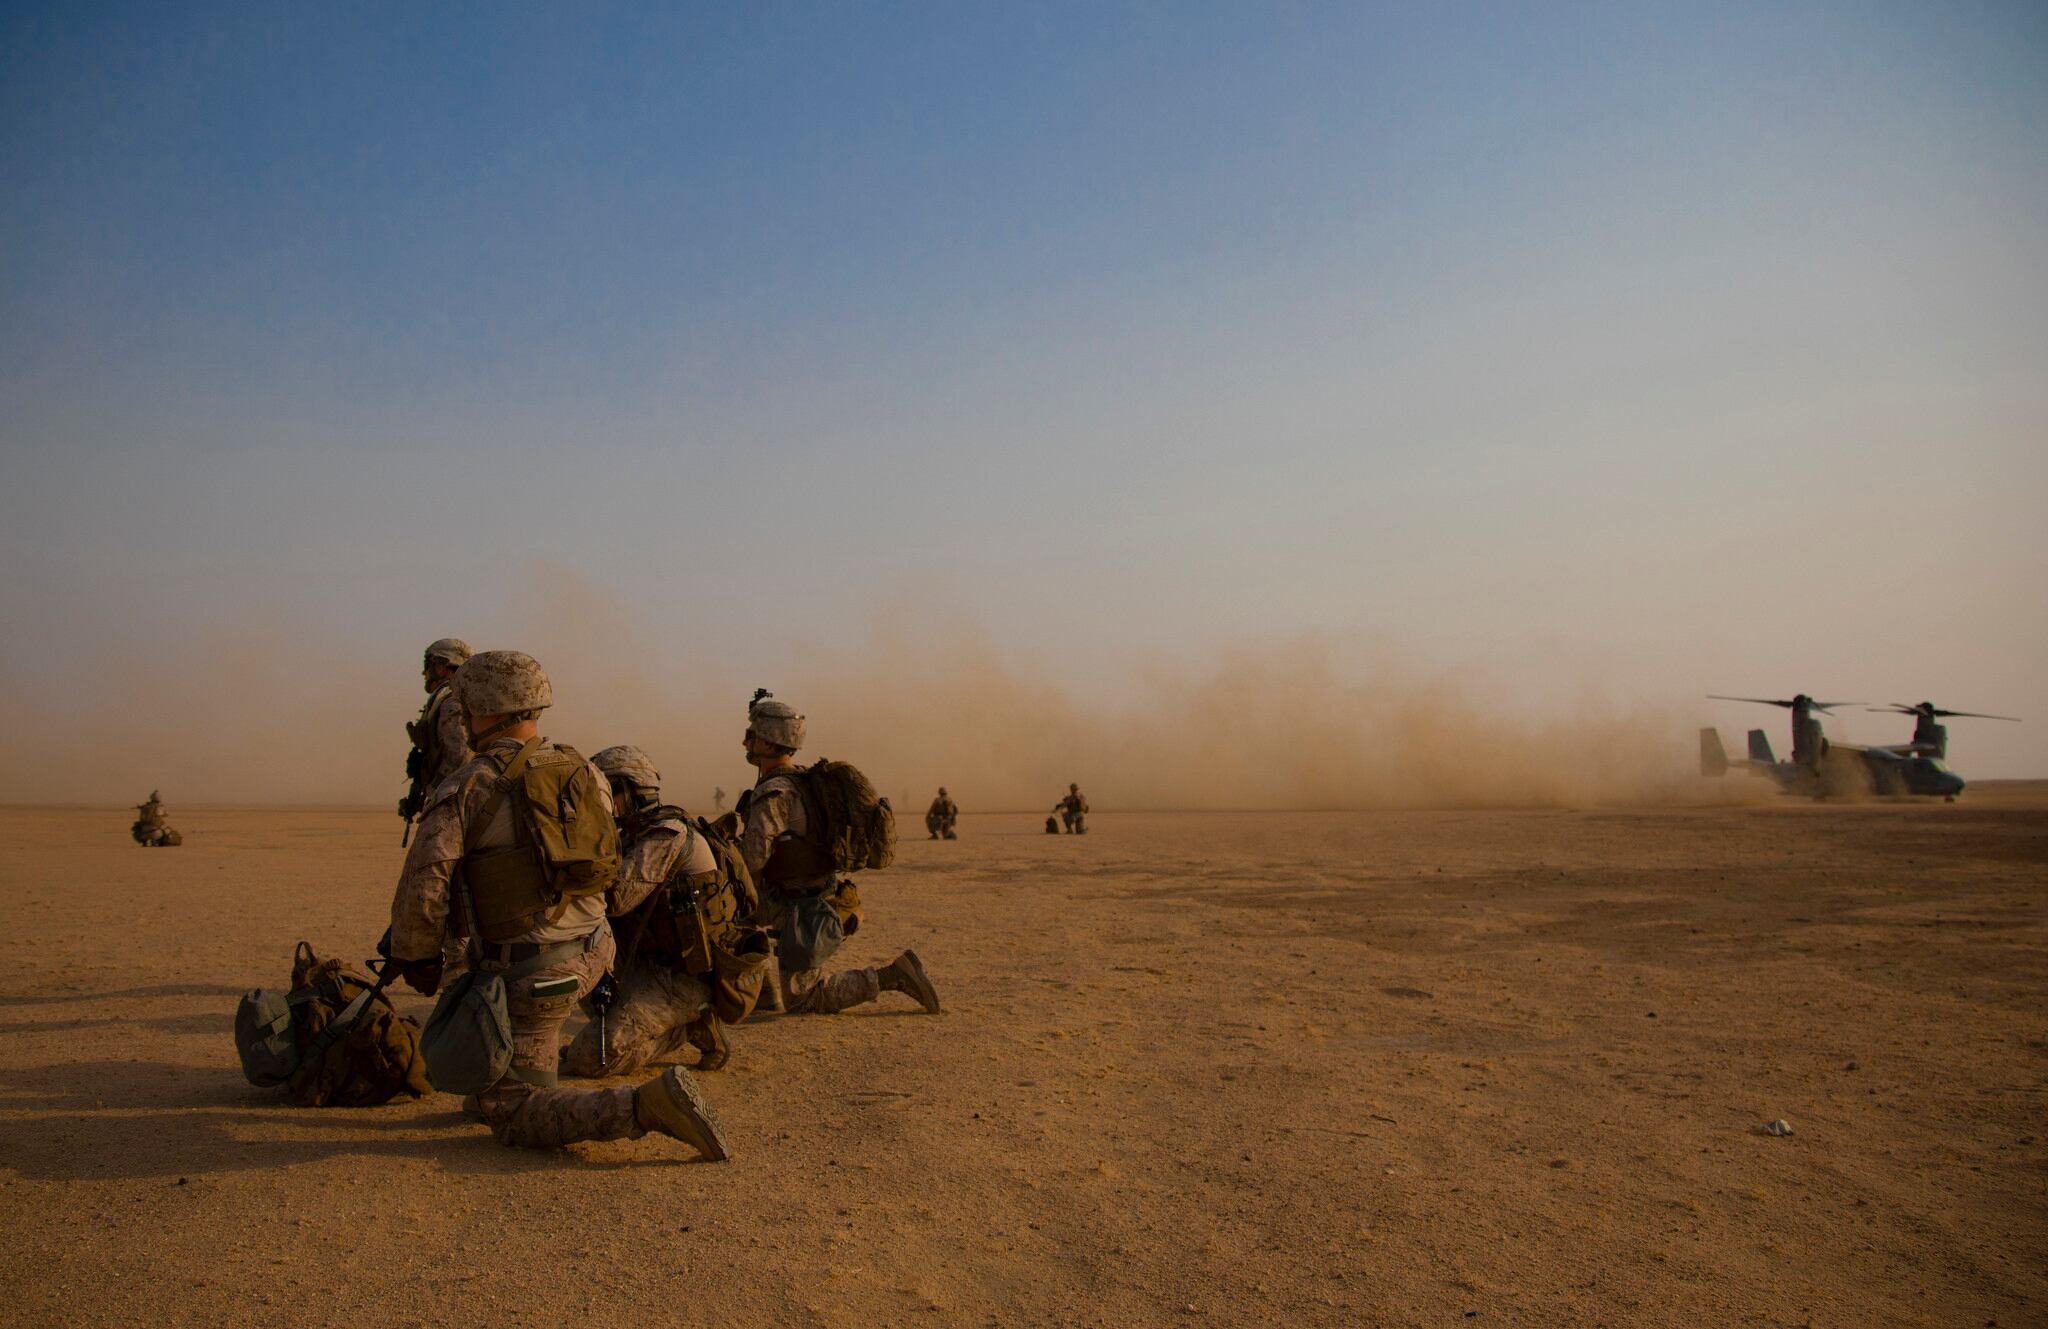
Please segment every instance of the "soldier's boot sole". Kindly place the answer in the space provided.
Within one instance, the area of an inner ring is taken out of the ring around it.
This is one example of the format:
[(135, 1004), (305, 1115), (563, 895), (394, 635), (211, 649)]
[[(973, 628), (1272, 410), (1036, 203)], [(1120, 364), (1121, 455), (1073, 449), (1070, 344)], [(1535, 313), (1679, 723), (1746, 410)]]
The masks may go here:
[(902, 992), (913, 997), (927, 1013), (939, 1013), (940, 1003), (936, 991), (914, 951), (906, 950), (878, 973), (882, 990)]
[(636, 1121), (645, 1129), (668, 1135), (691, 1146), (709, 1161), (725, 1161), (729, 1156), (729, 1151), (715, 1115), (688, 1074), (671, 1066), (662, 1075), (639, 1086), (634, 1091)]

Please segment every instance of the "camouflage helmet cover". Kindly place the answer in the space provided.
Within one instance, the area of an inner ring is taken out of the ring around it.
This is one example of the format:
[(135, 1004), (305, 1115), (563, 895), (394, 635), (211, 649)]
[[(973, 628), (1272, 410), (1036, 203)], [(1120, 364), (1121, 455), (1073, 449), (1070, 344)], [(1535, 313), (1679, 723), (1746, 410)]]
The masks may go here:
[(793, 751), (802, 748), (804, 739), (804, 716), (788, 704), (763, 693), (750, 704), (748, 715), (749, 731), (763, 740)]
[(424, 651), (425, 661), (440, 661), (459, 667), (471, 658), (472, 653), (470, 647), (463, 640), (452, 638), (443, 638), (433, 642)]
[(603, 749), (591, 759), (594, 766), (609, 779), (620, 780), (641, 787), (658, 788), (661, 777), (647, 754), (636, 746), (622, 744)]
[(456, 696), (471, 717), (477, 717), (540, 710), (553, 705), (551, 685), (540, 665), (530, 656), (518, 651), (497, 650), (478, 653), (461, 666), (454, 680)]

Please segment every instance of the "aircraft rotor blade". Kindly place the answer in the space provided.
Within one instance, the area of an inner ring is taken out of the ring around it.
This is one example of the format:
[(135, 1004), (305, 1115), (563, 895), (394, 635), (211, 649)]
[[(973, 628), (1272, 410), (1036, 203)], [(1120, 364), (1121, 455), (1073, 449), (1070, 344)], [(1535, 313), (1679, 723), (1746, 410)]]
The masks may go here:
[(1935, 718), (1961, 717), (1968, 718), (1987, 718), (2015, 722), (2019, 722), (2021, 718), (1985, 713), (1976, 713), (1942, 709), (1926, 704), (1911, 706), (1894, 703), (1883, 709), (1908, 714), (1928, 714)]
[(1783, 699), (1768, 699), (1744, 697), (1736, 697), (1719, 694), (1705, 694), (1711, 699), (1729, 700), (1772, 705), (1787, 708), (1791, 708), (1794, 704), (1793, 700)]
[(1833, 701), (1829, 702), (1811, 702), (1813, 708), (1822, 711), (1828, 711), (1838, 707), (1850, 705), (1859, 705), (1864, 703), (1849, 701)]

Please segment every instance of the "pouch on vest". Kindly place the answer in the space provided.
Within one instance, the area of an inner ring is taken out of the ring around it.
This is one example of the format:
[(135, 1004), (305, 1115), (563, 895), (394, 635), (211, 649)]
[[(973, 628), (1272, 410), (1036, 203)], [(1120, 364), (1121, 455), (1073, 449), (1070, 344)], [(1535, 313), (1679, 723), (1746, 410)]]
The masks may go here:
[(856, 933), (864, 916), (857, 887), (851, 880), (841, 880), (834, 891), (827, 894), (826, 899), (840, 919), (844, 936), (851, 936)]
[(767, 964), (773, 955), (766, 931), (750, 929), (743, 933), (726, 938), (731, 945), (715, 944), (713, 948), (713, 968), (710, 983), (714, 1014), (725, 1023), (736, 1023), (746, 1018), (754, 1009), (766, 980)]
[(714, 951), (733, 929), (738, 911), (734, 892), (720, 881), (716, 872), (670, 879), (665, 889), (674, 934), (676, 962), (687, 972), (700, 975), (712, 972), (715, 966)]
[(513, 1048), (504, 976), (497, 972), (482, 974), (473, 969), (461, 974), (441, 993), (420, 1037), (428, 1077), (435, 1089), (456, 1094), (476, 1093), (502, 1079), (511, 1065)]
[(839, 948), (845, 934), (843, 923), (829, 893), (795, 898), (786, 903), (777, 931), (777, 953), (784, 971), (816, 969)]

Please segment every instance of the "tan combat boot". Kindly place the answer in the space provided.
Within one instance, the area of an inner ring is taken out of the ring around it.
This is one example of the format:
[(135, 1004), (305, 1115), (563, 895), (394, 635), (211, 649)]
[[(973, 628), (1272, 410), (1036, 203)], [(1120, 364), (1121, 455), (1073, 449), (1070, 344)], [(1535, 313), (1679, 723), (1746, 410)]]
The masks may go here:
[(730, 1051), (721, 1022), (714, 1012), (707, 1011), (684, 1030), (689, 1043), (701, 1052), (702, 1056), (695, 1069), (700, 1072), (718, 1071), (729, 1062)]
[(922, 1006), (926, 1013), (939, 1013), (940, 1005), (936, 992), (914, 951), (906, 950), (887, 966), (877, 971), (881, 990), (901, 992), (911, 996)]
[(709, 1161), (723, 1161), (730, 1156), (716, 1118), (688, 1074), (671, 1066), (661, 1075), (634, 1088), (635, 1118), (643, 1129), (666, 1134), (691, 1146)]

